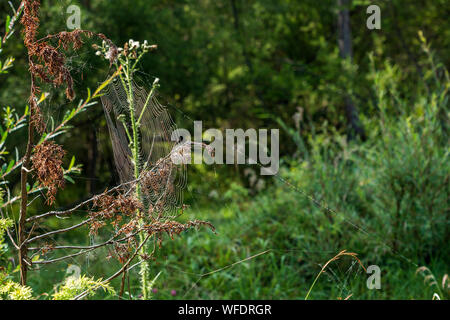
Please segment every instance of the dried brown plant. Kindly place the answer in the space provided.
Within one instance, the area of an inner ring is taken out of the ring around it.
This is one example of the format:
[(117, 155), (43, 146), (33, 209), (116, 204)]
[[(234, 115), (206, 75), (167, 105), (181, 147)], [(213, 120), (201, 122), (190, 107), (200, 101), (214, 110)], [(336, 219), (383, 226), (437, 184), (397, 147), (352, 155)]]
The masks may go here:
[[(119, 194), (115, 196), (104, 193), (96, 197), (93, 202), (93, 209), (95, 208), (99, 209), (98, 211), (92, 210), (90, 212), (91, 221), (90, 222), (90, 234), (97, 234), (99, 229), (107, 225), (108, 220), (118, 233), (129, 234), (137, 228), (136, 222), (143, 207), (142, 203), (132, 196), (126, 196)], [(126, 221), (122, 218), (125, 216), (132, 217), (131, 221), (126, 223), (121, 228), (120, 223)]]
[[(71, 46), (73, 50), (77, 50), (81, 48), (83, 44), (83, 36), (90, 38), (94, 35), (105, 41), (117, 52), (117, 47), (104, 35), (100, 33), (96, 33), (86, 30), (63, 31), (54, 35), (49, 35), (41, 39), (37, 40), (39, 25), (39, 14), (40, 0), (23, 0), (24, 9), (21, 21), (23, 27), (24, 43), (28, 51), (29, 65), (29, 69), (33, 79), (39, 79), (45, 83), (52, 84), (57, 87), (65, 85), (66, 89), (65, 93), (69, 100), (73, 100), (75, 96), (73, 85), (73, 80), (69, 70), (66, 65), (66, 56), (60, 49), (68, 50)], [(33, 111), (35, 127), (39, 132), (43, 132), (45, 126), (42, 121), (41, 113), (34, 99), (39, 92), (39, 87), (32, 81), (30, 104)], [(53, 39), (58, 40), (58, 45), (54, 46), (49, 42)]]
[(53, 204), (58, 189), (63, 189), (65, 184), (64, 175), (64, 171), (62, 167), (63, 159), (65, 152), (61, 146), (51, 141), (44, 141), (44, 142), (36, 146), (32, 158), (32, 167), (37, 177), (41, 183), (47, 190), (47, 204)]
[[(40, 91), (36, 81), (38, 80), (59, 87), (63, 85), (66, 87), (66, 97), (72, 101), (75, 95), (73, 88), (73, 81), (68, 68), (66, 66), (66, 58), (63, 50), (67, 50), (71, 44), (74, 50), (79, 49), (83, 43), (82, 38), (83, 34), (88, 37), (97, 36), (115, 47), (103, 34), (95, 34), (89, 31), (77, 30), (70, 32), (63, 31), (55, 35), (49, 35), (39, 40), (37, 39), (40, 23), (39, 16), (40, 0), (22, 0), (20, 6), (22, 10), (18, 10), (14, 18), (14, 22), (22, 14), (20, 21), (23, 27), (22, 31), (24, 44), (27, 49), (28, 61), (31, 78), (30, 95), (28, 100), (30, 107), (28, 123), (28, 136), (25, 153), (21, 162), (21, 175), (20, 210), (18, 229), (18, 243), (13, 243), (19, 253), (21, 284), (26, 285), (27, 271), (31, 265), (28, 258), (28, 244), (33, 240), (44, 238), (45, 234), (31, 238), (32, 231), (27, 231), (27, 212), (29, 191), (27, 187), (30, 168), (36, 171), (36, 175), (41, 184), (48, 189), (47, 196), (47, 203), (52, 204), (55, 199), (55, 195), (58, 189), (64, 187), (64, 172), (62, 166), (62, 160), (64, 153), (62, 147), (50, 142), (46, 142), (34, 145), (35, 131), (42, 136), (46, 127), (36, 98)], [(87, 102), (80, 105), (76, 110), (79, 111), (86, 106)], [(50, 44), (52, 40), (58, 41), (56, 45)], [(98, 94), (99, 88), (94, 95)], [(60, 124), (59, 129), (64, 124)]]
[(203, 226), (208, 226), (215, 234), (215, 228), (210, 222), (197, 220), (192, 220), (194, 221), (189, 221), (184, 224), (176, 221), (168, 221), (162, 222), (156, 221), (148, 225), (144, 226), (144, 229), (151, 235), (158, 234), (167, 233), (172, 240), (174, 235), (180, 235), (182, 232), (192, 228), (197, 228)]
[[(318, 274), (315, 278), (313, 283), (309, 289), (307, 294), (305, 298), (305, 300), (307, 300), (310, 294), (318, 279), (325, 271), (329, 264), (340, 259), (341, 258), (345, 256), (348, 256), (356, 260), (356, 261), (366, 272), (366, 269), (363, 264), (357, 256), (357, 253), (349, 252), (346, 251), (348, 250), (342, 250), (336, 255), (325, 263)], [(350, 296), (349, 295), (346, 299), (350, 298)]]

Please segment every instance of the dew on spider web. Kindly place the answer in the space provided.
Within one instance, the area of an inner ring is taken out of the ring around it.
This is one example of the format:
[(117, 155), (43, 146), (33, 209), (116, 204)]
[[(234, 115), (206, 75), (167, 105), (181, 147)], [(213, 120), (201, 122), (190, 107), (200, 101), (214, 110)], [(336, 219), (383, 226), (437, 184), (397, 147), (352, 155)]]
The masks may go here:
[(186, 177), (187, 171), (185, 165), (177, 165), (170, 161), (161, 161), (170, 155), (177, 142), (171, 139), (176, 127), (166, 107), (159, 102), (156, 90), (151, 91), (144, 81), (133, 81), (132, 85), (134, 112), (130, 115), (130, 107), (123, 82), (116, 78), (108, 87), (101, 99), (110, 136), (115, 164), (121, 183), (132, 181), (136, 179), (132, 147), (130, 143), (134, 131), (130, 124), (132, 115), (139, 124), (137, 128), (139, 147), (137, 165), (141, 174), (150, 174), (150, 184), (140, 183), (142, 196), (145, 205), (157, 208), (158, 214), (162, 214), (161, 218), (169, 219), (173, 217), (177, 209), (182, 206), (183, 198), (183, 191), (186, 186)]

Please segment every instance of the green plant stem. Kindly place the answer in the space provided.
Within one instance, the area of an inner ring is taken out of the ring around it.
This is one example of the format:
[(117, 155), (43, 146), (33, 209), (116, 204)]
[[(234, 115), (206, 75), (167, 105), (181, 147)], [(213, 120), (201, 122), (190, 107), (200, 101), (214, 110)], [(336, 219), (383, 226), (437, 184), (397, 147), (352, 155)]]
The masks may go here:
[(156, 85), (153, 85), (151, 90), (150, 93), (149, 93), (144, 106), (142, 109), (142, 110), (137, 122), (137, 126), (139, 127), (140, 123), (145, 111), (148, 104), (150, 100), (153, 95), (153, 93), (156, 87)]
[[(132, 130), (132, 153), (134, 165), (134, 175), (137, 180), (140, 176), (139, 159), (139, 148), (138, 125), (136, 121), (134, 103), (132, 83), (132, 77), (134, 68), (129, 68), (129, 61), (127, 58), (125, 71), (126, 83), (121, 76), (122, 83), (127, 94), (128, 101), (129, 105), (130, 119)], [(142, 300), (147, 300), (149, 297), (149, 288), (148, 284), (149, 272), (149, 266), (147, 261), (143, 257), (147, 250), (147, 246), (143, 245), (140, 250), (141, 255), (139, 257), (141, 263), (140, 266), (140, 279), (142, 295)], [(142, 199), (140, 184), (138, 182), (136, 186), (136, 196), (140, 199)], [(140, 241), (143, 242), (145, 238), (145, 234), (141, 231), (139, 234)]]
[(323, 271), (319, 272), (312, 284), (308, 291), (307, 295), (305, 296), (305, 300), (308, 300), (308, 298), (312, 290), (315, 285), (315, 284), (322, 273), (322, 272)]

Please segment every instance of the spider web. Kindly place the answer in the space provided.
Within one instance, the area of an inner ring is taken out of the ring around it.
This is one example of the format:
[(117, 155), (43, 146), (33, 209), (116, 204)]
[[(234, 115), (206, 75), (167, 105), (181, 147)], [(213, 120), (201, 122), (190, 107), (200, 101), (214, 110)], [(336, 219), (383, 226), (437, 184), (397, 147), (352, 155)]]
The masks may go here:
[[(146, 206), (152, 206), (157, 207), (159, 212), (166, 218), (172, 218), (175, 211), (183, 205), (183, 191), (187, 183), (187, 169), (185, 165), (176, 165), (171, 161), (162, 162), (163, 158), (169, 157), (178, 142), (170, 139), (177, 128), (166, 107), (159, 102), (156, 92), (147, 90), (144, 82), (141, 86), (136, 80), (132, 82), (133, 99), (135, 107), (133, 117), (140, 120), (137, 130), (139, 144), (138, 167), (141, 175), (151, 170), (161, 171), (165, 169), (170, 171), (150, 185), (141, 184), (142, 195)], [(133, 160), (129, 137), (127, 133), (132, 134), (132, 128), (129, 120), (131, 116), (127, 95), (121, 81), (116, 78), (108, 87), (101, 99), (110, 136), (113, 152), (115, 165), (122, 184), (140, 178), (135, 176)], [(120, 119), (124, 117), (128, 118), (125, 122)]]

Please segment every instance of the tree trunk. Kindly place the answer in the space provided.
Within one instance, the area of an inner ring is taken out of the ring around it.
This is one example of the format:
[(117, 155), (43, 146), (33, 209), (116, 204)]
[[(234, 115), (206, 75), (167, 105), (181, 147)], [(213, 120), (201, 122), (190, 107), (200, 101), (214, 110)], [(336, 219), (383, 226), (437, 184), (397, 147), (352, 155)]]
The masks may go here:
[(247, 51), (246, 46), (245, 40), (242, 33), (240, 29), (239, 20), (239, 15), (235, 0), (230, 0), (233, 16), (235, 30), (238, 37), (238, 39), (242, 47), (243, 54), (245, 61), (246, 64), (249, 69), (250, 73), (253, 73), (253, 66)]
[[(341, 59), (348, 59), (352, 60), (352, 43), (350, 22), (349, 7), (351, 3), (351, 0), (337, 0), (337, 4), (339, 9), (338, 18), (338, 45)], [(345, 98), (345, 112), (348, 128), (348, 139), (351, 140), (359, 136), (363, 141), (366, 138), (364, 129), (361, 124), (360, 121), (357, 108), (354, 103), (350, 95), (347, 94)]]

